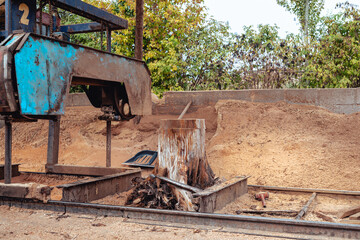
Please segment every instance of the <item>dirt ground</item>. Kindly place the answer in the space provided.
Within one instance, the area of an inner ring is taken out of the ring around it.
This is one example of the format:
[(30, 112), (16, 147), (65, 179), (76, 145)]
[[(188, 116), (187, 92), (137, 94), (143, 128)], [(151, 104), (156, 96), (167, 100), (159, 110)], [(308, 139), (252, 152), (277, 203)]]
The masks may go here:
[(108, 239), (135, 240), (155, 239), (164, 240), (187, 239), (191, 240), (202, 239), (216, 240), (219, 239), (247, 239), (251, 240), (272, 239), (284, 239), (275, 237), (255, 236), (245, 235), (232, 232), (226, 232), (221, 229), (208, 229), (192, 227), (171, 227), (158, 225), (156, 226), (139, 222), (132, 222), (129, 219), (109, 217), (101, 217), (85, 215), (67, 214), (44, 211), (36, 211), (23, 209), (11, 208), (4, 206), (0, 206), (0, 239), (22, 239), (26, 240), (37, 239), (75, 239), (79, 240), (96, 239)]
[[(236, 211), (243, 210), (260, 210), (291, 211), (300, 211), (311, 197), (312, 193), (297, 193), (291, 192), (269, 191), (269, 197), (266, 201), (266, 208), (263, 208), (262, 203), (254, 198), (255, 193), (260, 192), (253, 189), (249, 189), (248, 193), (236, 199), (236, 200), (217, 212), (217, 213), (228, 214), (232, 214), (237, 215)], [(360, 197), (354, 196), (330, 195), (318, 194), (310, 206), (306, 215), (301, 220), (314, 221), (323, 221), (341, 223), (343, 220), (339, 217), (339, 213), (356, 206), (360, 206)], [(263, 214), (262, 215), (256, 214), (248, 214), (240, 213), (242, 215), (283, 218), (288, 219), (295, 219), (295, 217), (287, 216)]]

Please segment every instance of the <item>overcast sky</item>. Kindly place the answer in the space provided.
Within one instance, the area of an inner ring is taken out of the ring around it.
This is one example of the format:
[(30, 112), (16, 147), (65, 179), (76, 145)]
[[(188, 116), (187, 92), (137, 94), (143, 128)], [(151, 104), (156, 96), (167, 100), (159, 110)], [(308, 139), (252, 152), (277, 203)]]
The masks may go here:
[[(283, 7), (277, 5), (276, 0), (205, 0), (205, 4), (208, 8), (209, 14), (213, 16), (217, 20), (227, 22), (228, 21), (233, 32), (241, 33), (244, 25), (247, 26), (252, 25), (256, 26), (260, 24), (269, 24), (273, 25), (276, 24), (279, 28), (279, 33), (282, 38), (288, 33), (299, 33), (299, 26), (295, 16), (286, 11)], [(325, 0), (325, 8), (322, 14), (324, 15), (336, 12), (335, 7), (337, 2), (343, 2), (346, 0)], [(349, 0), (350, 3), (360, 5), (360, 0)]]

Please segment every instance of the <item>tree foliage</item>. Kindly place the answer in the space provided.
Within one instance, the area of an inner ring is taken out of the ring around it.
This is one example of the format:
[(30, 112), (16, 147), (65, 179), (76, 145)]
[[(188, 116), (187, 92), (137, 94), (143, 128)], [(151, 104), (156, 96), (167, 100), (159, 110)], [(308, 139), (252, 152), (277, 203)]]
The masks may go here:
[[(277, 26), (261, 25), (256, 27), (245, 26), (242, 33), (238, 34), (232, 33), (228, 24), (207, 18), (203, 0), (149, 0), (145, 2), (144, 31), (144, 60), (148, 65), (151, 72), (153, 91), (160, 95), (165, 91), (172, 90), (190, 90), (268, 88), (275, 88), (296, 87), (300, 88), (315, 87), (360, 87), (360, 44), (359, 40), (360, 28), (360, 16), (359, 9), (349, 4), (341, 4), (342, 10), (339, 14), (320, 18), (319, 16), (324, 4), (324, 0), (310, 0), (309, 17), (310, 41), (304, 44), (302, 36), (292, 34), (280, 39)], [(134, 56), (135, 22), (135, 0), (102, 1), (86, 0), (87, 2), (104, 9), (129, 21), (129, 29), (112, 32), (112, 52), (128, 56)], [(304, 0), (277, 0), (278, 3), (297, 15), (301, 24), (302, 32), (305, 32), (304, 15)], [(105, 42), (100, 43), (100, 33), (93, 33), (74, 36), (73, 41), (99, 49)], [(65, 22), (69, 24), (89, 21), (70, 14), (62, 14)]]
[(341, 6), (343, 7), (343, 12), (337, 15), (325, 17), (322, 22), (319, 40), (313, 42), (309, 50), (309, 63), (306, 69), (306, 73), (303, 77), (301, 85), (303, 87), (328, 87), (333, 88), (360, 87), (360, 15), (360, 11), (350, 4), (346, 4)]
[[(302, 33), (305, 35), (313, 37), (315, 36), (316, 28), (320, 20), (320, 14), (324, 7), (324, 0), (276, 0), (279, 5), (283, 7), (290, 12), (296, 15), (298, 19), (301, 26)], [(308, 21), (306, 22), (306, 4), (308, 2), (309, 7), (308, 12)], [(306, 30), (306, 24), (307, 22), (307, 26), (308, 28)]]

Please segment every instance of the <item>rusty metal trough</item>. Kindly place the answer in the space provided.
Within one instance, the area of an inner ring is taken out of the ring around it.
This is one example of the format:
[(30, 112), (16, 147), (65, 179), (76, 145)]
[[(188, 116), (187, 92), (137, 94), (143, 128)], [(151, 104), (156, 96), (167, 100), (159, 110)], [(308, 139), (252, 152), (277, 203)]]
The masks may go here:
[(75, 202), (82, 202), (84, 203), (94, 201), (116, 193), (120, 193), (131, 189), (131, 180), (136, 177), (141, 177), (141, 170), (136, 169), (125, 172), (101, 177), (92, 179), (82, 180), (73, 183), (65, 184), (57, 186), (57, 188), (62, 188), (63, 190), (62, 201)]
[(229, 180), (225, 182), (215, 185), (204, 190), (193, 194), (193, 197), (199, 198), (200, 204), (199, 212), (208, 213), (212, 213), (221, 209), (228, 204), (232, 202), (237, 198), (247, 193), (248, 192), (247, 179), (250, 177), (246, 176), (242, 176), (240, 177), (236, 177)]

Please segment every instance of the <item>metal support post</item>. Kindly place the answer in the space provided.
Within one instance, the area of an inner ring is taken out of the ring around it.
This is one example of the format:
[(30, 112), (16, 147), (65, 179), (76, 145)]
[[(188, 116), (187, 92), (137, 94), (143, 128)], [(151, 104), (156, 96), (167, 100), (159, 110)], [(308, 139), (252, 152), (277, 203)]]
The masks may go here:
[[(112, 133), (111, 132), (111, 121), (107, 121), (107, 131), (106, 148), (106, 167), (111, 167), (111, 137)], [(107, 51), (110, 52), (111, 52), (111, 31), (109, 27), (109, 26), (106, 27), (107, 41)]]
[(111, 121), (107, 121), (106, 123), (107, 123), (107, 131), (106, 148), (106, 167), (111, 167)]
[(111, 31), (109, 27), (109, 26), (106, 27), (107, 41), (107, 51), (111, 53)]
[(141, 60), (142, 60), (143, 56), (143, 28), (144, 8), (144, 0), (136, 0), (136, 21), (135, 40), (135, 58)]
[(9, 184), (11, 183), (12, 173), (12, 125), (11, 121), (7, 120), (5, 122), (5, 167), (4, 172), (5, 184)]
[(48, 142), (47, 161), (46, 168), (46, 172), (52, 172), (53, 170), (54, 165), (58, 164), (59, 148), (60, 127), (60, 118), (55, 119), (57, 120), (50, 120), (49, 123)]

